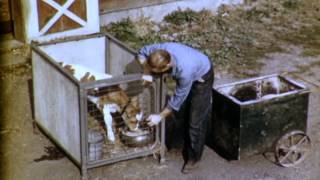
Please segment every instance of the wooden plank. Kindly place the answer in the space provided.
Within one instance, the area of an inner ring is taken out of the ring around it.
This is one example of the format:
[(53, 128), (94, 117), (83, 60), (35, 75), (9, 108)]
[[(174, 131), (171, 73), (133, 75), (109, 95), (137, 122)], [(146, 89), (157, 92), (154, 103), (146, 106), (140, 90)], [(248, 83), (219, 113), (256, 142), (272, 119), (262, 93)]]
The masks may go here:
[(124, 10), (129, 9), (141, 7), (153, 5), (165, 3), (175, 1), (179, 1), (177, 0), (99, 0), (100, 13), (106, 13), (114, 11)]
[(10, 0), (12, 8), (12, 16), (14, 32), (15, 39), (23, 41), (24, 40), (26, 36), (25, 23), (25, 18), (23, 18), (23, 10), (22, 12), (23, 6), (23, 0)]
[(87, 21), (87, 12), (86, 1), (84, 0), (77, 0), (79, 1), (75, 1), (69, 8), (70, 11), (74, 13), (74, 14), (78, 16), (82, 19), (86, 21)]
[[(52, 6), (41, 0), (37, 1), (38, 10), (38, 14), (39, 24), (40, 30), (50, 21), (52, 17), (54, 17), (58, 10), (52, 7)], [(62, 32), (67, 30), (76, 29), (82, 27), (78, 22), (76, 22), (68, 17), (64, 15), (62, 15), (49, 29), (46, 33), (46, 34), (50, 34), (58, 32)], [(86, 9), (86, 1), (84, 0), (75, 0), (67, 10), (71, 12), (77, 16), (81, 19), (85, 21), (87, 20)], [(62, 6), (65, 2), (65, 0), (55, 0), (55, 2), (56, 2)]]
[(38, 9), (39, 29), (41, 30), (48, 22), (57, 12), (57, 10), (41, 0), (38, 0), (37, 3)]
[(59, 20), (55, 22), (53, 26), (46, 32), (46, 34), (50, 34), (58, 32), (62, 32), (68, 30), (74, 29), (82, 27), (82, 26), (68, 17), (64, 15), (62, 15), (59, 19)]
[(1, 8), (0, 15), (0, 21), (10, 21), (11, 19), (10, 11), (9, 0), (0, 0), (0, 10)]
[(12, 26), (12, 21), (11, 17), (10, 8), (9, 0), (0, 0), (0, 28), (0, 34), (2, 34), (9, 33), (13, 31)]

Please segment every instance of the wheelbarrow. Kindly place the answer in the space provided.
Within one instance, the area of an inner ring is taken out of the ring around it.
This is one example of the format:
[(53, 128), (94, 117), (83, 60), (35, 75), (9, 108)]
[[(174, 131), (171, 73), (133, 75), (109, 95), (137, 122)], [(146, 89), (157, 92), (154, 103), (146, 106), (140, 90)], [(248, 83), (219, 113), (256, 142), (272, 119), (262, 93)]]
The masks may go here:
[(284, 167), (289, 167), (294, 166), (303, 161), (308, 153), (311, 149), (311, 141), (307, 134), (308, 105), (310, 92), (308, 88), (292, 79), (275, 74), (273, 75), (259, 77), (219, 86), (213, 89), (213, 117), (211, 122), (212, 138), (211, 140), (214, 150), (223, 157), (229, 160), (238, 160), (243, 157), (266, 152), (272, 150), (274, 153), (276, 163)]

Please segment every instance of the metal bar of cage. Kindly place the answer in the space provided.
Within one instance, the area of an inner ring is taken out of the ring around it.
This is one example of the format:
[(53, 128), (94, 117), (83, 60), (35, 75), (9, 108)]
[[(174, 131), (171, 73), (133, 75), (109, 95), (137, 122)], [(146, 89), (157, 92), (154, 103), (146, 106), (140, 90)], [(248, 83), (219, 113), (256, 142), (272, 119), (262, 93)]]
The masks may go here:
[[(98, 88), (105, 87), (126, 83), (132, 82), (137, 80), (141, 80), (141, 75), (137, 74), (133, 74), (135, 75), (128, 75), (105, 80), (97, 81), (98, 82), (85, 83), (81, 84), (81, 88), (85, 90), (100, 87)], [(95, 160), (95, 162), (88, 162), (87, 160), (87, 167), (88, 169), (97, 167), (108, 164), (114, 163), (116, 162), (134, 158), (149, 155), (154, 153), (154, 149), (148, 149), (150, 150), (145, 150), (138, 152), (129, 153), (120, 157), (110, 158), (112, 159), (107, 159)], [(83, 139), (83, 144), (86, 144), (85, 151), (86, 156), (88, 156), (88, 143), (87, 139)], [(88, 131), (87, 123), (81, 123), (85, 126), (84, 131), (84, 137), (88, 136)], [(154, 143), (155, 145), (158, 143), (159, 139), (158, 135), (156, 135), (156, 139)], [(159, 134), (159, 126), (157, 126), (156, 129), (156, 134)], [(81, 107), (87, 107), (86, 102), (81, 102), (84, 103)], [(154, 88), (156, 93), (157, 92), (155, 83), (154, 85), (153, 83), (153, 90)], [(86, 116), (85, 116), (83, 121), (87, 122)], [(87, 97), (85, 94), (84, 97), (81, 97), (86, 99)], [(86, 110), (82, 110), (81, 112), (85, 112), (86, 115)], [(158, 109), (155, 108), (155, 109), (158, 113)], [(155, 101), (157, 102), (157, 98)], [(160, 103), (156, 103), (154, 104), (158, 104)]]
[[(122, 76), (117, 75), (111, 79), (105, 79), (94, 82), (81, 83), (74, 77), (65, 71), (54, 58), (47, 54), (44, 50), (39, 47), (43, 46), (54, 45), (61, 43), (84, 40), (99, 37), (105, 37), (106, 50), (105, 48), (106, 71), (110, 72), (110, 66), (112, 66), (112, 61), (109, 56), (112, 54), (110, 44), (111, 43), (115, 44), (112, 46), (119, 46), (116, 48), (121, 48), (129, 54), (135, 55), (135, 51), (123, 43), (107, 33), (95, 34), (80, 36), (70, 37), (66, 39), (61, 39), (53, 40), (48, 42), (40, 43), (33, 42), (31, 45), (33, 74), (33, 84), (34, 92), (39, 92), (35, 89), (38, 88), (39, 75), (37, 63), (45, 63), (49, 68), (68, 82), (69, 81), (77, 89), (75, 93), (78, 94), (78, 100), (75, 101), (78, 105), (79, 112), (77, 111), (79, 118), (78, 122), (79, 126), (79, 130), (78, 135), (80, 139), (80, 160), (74, 157), (64, 145), (61, 140), (52, 134), (51, 130), (41, 124), (42, 121), (34, 117), (36, 123), (43, 132), (57, 145), (67, 154), (67, 156), (80, 170), (82, 178), (86, 179), (88, 170), (100, 166), (113, 163), (120, 161), (153, 154), (157, 151), (160, 156), (160, 162), (164, 162), (165, 144), (164, 136), (165, 134), (165, 122), (155, 128), (155, 138), (154, 142), (160, 144), (160, 147), (158, 147), (135, 153), (128, 154), (122, 157), (118, 157), (111, 160), (96, 160), (93, 162), (89, 162), (88, 157), (88, 136), (87, 105), (87, 89), (100, 88), (108, 86), (116, 85), (120, 83), (126, 83), (141, 79), (141, 74), (130, 74)], [(155, 92), (154, 103), (155, 113), (159, 113), (162, 107), (164, 107), (164, 97), (162, 84), (164, 80), (160, 77), (156, 77), (153, 86)], [(34, 106), (38, 107), (37, 103), (40, 97), (33, 97), (38, 100), (37, 102), (34, 101)], [(121, 69), (118, 71), (121, 72), (125, 70)], [(35, 108), (34, 111), (39, 111)], [(44, 82), (45, 79), (40, 80)], [(50, 88), (48, 92), (50, 95)]]
[(82, 88), (80, 83), (79, 95), (80, 101), (79, 107), (80, 105), (80, 113), (81, 113), (79, 121), (80, 125), (80, 130), (79, 135), (81, 139), (80, 143), (81, 145), (81, 172), (82, 178), (86, 179), (87, 177), (88, 166), (87, 162), (88, 156), (87, 157), (88, 151), (88, 140), (87, 117), (87, 98), (86, 91)]

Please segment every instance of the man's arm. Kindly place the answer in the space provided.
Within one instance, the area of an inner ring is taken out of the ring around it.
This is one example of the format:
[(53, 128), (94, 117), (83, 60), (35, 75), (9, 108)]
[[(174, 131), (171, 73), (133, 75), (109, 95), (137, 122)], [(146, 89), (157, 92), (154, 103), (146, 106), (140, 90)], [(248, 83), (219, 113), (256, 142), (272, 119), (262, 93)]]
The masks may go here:
[(166, 119), (172, 112), (172, 110), (167, 107), (165, 107), (160, 114), (160, 116), (164, 119)]
[(180, 80), (174, 94), (169, 100), (167, 106), (158, 114), (152, 114), (147, 118), (148, 124), (149, 126), (153, 126), (158, 124), (159, 123), (163, 120), (164, 120), (172, 113), (173, 109), (177, 111), (181, 108), (180, 107), (186, 98), (190, 90), (192, 85), (192, 81), (189, 79), (180, 79)]
[(142, 84), (143, 86), (147, 86), (151, 84), (153, 81), (153, 76), (152, 78), (151, 73), (148, 69), (145, 64), (143, 64), (141, 65), (143, 70), (142, 79), (143, 80)]

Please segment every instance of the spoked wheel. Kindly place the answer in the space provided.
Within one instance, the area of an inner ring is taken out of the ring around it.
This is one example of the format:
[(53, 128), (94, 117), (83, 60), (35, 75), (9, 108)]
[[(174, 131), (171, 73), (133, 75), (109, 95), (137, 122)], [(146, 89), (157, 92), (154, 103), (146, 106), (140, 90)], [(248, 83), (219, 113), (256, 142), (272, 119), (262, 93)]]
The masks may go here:
[(278, 164), (284, 167), (291, 167), (296, 165), (303, 161), (311, 149), (311, 143), (310, 139), (304, 132), (300, 131), (291, 131), (280, 138), (277, 142), (275, 148), (275, 157)]

